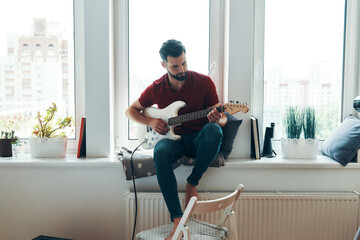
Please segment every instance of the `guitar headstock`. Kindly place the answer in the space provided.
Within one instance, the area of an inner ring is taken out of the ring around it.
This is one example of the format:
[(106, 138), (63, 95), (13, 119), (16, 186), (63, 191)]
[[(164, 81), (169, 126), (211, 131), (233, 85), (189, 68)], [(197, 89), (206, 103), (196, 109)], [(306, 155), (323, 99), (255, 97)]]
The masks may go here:
[(240, 111), (244, 113), (246, 113), (250, 110), (249, 109), (247, 105), (248, 104), (241, 104), (237, 100), (235, 104), (233, 101), (229, 101), (231, 102), (229, 103), (224, 104), (224, 112), (227, 112), (232, 115)]

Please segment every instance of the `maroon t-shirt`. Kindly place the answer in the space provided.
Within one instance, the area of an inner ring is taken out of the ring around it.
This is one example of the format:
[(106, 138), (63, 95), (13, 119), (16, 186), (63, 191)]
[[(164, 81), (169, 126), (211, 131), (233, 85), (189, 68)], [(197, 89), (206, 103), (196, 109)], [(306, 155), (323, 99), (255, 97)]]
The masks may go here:
[[(193, 71), (188, 71), (186, 80), (182, 88), (177, 91), (174, 90), (170, 87), (167, 73), (147, 87), (141, 95), (139, 99), (140, 104), (144, 107), (149, 107), (155, 104), (160, 109), (166, 108), (167, 106), (176, 101), (184, 101), (187, 105), (179, 110), (178, 115), (200, 111), (217, 104), (219, 101), (215, 86), (210, 77)], [(179, 126), (175, 127), (175, 133), (180, 135), (188, 132), (201, 130), (204, 125), (208, 123), (207, 117), (183, 123)]]

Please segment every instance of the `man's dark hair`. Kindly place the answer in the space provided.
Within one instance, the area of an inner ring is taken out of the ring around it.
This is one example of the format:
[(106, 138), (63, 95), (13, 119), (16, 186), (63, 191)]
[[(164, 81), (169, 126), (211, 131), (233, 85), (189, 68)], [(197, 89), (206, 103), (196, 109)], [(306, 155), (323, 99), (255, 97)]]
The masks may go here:
[(184, 46), (181, 42), (174, 39), (170, 39), (163, 43), (161, 48), (159, 52), (163, 62), (167, 62), (167, 58), (168, 56), (175, 57), (175, 58), (180, 56), (183, 52), (186, 53), (186, 50)]

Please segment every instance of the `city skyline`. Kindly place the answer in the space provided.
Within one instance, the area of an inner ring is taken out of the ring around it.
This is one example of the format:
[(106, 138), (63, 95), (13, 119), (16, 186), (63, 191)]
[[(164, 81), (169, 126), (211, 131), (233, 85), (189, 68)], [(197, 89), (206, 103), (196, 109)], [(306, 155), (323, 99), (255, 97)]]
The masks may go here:
[(31, 133), (31, 126), (37, 111), (43, 111), (49, 107), (53, 101), (59, 106), (58, 116), (75, 116), (74, 96), (73, 43), (72, 39), (66, 39), (62, 38), (63, 34), (58, 30), (62, 27), (62, 22), (49, 22), (44, 18), (34, 18), (32, 24), (33, 33), (29, 34), (20, 33), (16, 35), (12, 34), (7, 36), (6, 52), (6, 56), (0, 56), (0, 85), (2, 86), (0, 90), (0, 115), (3, 119), (13, 115), (19, 116), (19, 114), (26, 120), (18, 131), (21, 137), (28, 137)]

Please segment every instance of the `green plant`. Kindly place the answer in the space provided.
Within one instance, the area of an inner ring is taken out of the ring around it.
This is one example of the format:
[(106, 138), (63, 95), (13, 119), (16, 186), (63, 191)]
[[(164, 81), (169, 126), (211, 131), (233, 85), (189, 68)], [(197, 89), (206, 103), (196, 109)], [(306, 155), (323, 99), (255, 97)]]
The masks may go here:
[(55, 134), (55, 130), (56, 131), (70, 127), (72, 126), (73, 121), (72, 117), (66, 117), (62, 119), (58, 119), (58, 120), (54, 125), (53, 122), (55, 114), (57, 111), (57, 107), (55, 103), (52, 103), (53, 106), (49, 107), (46, 111), (46, 116), (42, 116), (39, 111), (35, 119), (39, 122), (34, 126), (33, 131), (33, 135), (34, 135), (40, 138), (62, 137), (66, 136), (64, 131), (61, 131), (59, 134)]
[(15, 131), (13, 130), (9, 131), (1, 131), (1, 139), (9, 139), (11, 140), (11, 144), (18, 144), (19, 142), (19, 140), (17, 136), (15, 136)]
[(300, 139), (300, 135), (302, 130), (304, 118), (302, 109), (296, 106), (288, 106), (286, 112), (284, 120), (285, 130), (286, 130), (287, 138), (293, 139), (296, 138)]
[(306, 107), (304, 110), (304, 121), (303, 125), (304, 133), (304, 138), (306, 139), (310, 138), (311, 139), (315, 139), (317, 123), (316, 122), (316, 118), (315, 111), (314, 107)]

